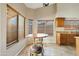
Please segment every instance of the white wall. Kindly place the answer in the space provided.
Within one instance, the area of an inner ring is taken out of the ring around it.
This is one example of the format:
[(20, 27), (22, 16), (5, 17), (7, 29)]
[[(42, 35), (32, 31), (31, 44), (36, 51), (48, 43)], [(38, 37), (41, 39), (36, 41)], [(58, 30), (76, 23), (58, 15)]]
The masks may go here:
[[(1, 3), (0, 5), (0, 30), (1, 28)], [(1, 29), (0, 31), (0, 53), (1, 51)], [(0, 54), (1, 56), (1, 52)]]
[(6, 55), (6, 35), (7, 27), (6, 29), (7, 25), (6, 27), (7, 22), (6, 17), (6, 4), (0, 4), (0, 55)]
[(56, 12), (56, 4), (51, 5), (46, 7), (39, 8), (35, 10), (35, 17), (37, 20), (39, 19), (43, 20), (41, 19), (45, 20), (43, 19), (47, 20), (51, 19), (52, 21), (54, 19)]
[(57, 10), (56, 17), (61, 17), (74, 18), (79, 18), (79, 3), (58, 3), (57, 6)]

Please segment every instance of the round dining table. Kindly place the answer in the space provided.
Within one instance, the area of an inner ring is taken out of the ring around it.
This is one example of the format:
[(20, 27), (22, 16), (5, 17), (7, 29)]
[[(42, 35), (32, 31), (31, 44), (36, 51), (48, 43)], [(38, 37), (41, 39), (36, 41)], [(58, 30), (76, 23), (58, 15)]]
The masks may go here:
[(43, 42), (43, 38), (49, 37), (48, 36), (48, 34), (42, 33), (39, 33), (35, 34), (29, 34), (25, 37), (32, 38), (34, 38), (34, 43), (37, 38), (39, 39), (39, 41)]
[[(42, 43), (39, 43), (43, 46), (42, 47), (44, 51), (43, 44), (43, 38), (49, 37), (48, 36), (48, 34), (42, 33), (39, 33), (35, 34), (30, 34), (25, 37), (32, 38), (34, 38), (34, 43), (32, 44), (37, 44), (35, 43), (36, 39), (40, 39), (38, 40)], [(43, 53), (42, 51), (42, 55), (45, 55)]]

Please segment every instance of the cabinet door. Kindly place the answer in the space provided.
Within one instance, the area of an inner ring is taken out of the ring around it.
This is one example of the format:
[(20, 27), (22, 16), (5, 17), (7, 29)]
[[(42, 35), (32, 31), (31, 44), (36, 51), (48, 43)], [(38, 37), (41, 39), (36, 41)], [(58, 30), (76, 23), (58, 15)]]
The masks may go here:
[(70, 38), (71, 36), (70, 41), (70, 45), (74, 45), (75, 47), (75, 38), (73, 37), (77, 34), (71, 34)]
[(67, 45), (71, 45), (70, 44), (71, 35), (70, 34), (66, 34), (66, 39), (67, 37), (66, 41), (67, 39)]
[(64, 34), (61, 34), (61, 37), (60, 38), (61, 44), (66, 45), (67, 43), (67, 37), (66, 36), (68, 35)]
[(64, 27), (64, 18), (56, 18), (56, 23), (57, 27)]
[(67, 45), (74, 45), (75, 47), (75, 37), (74, 39), (75, 34), (67, 34)]

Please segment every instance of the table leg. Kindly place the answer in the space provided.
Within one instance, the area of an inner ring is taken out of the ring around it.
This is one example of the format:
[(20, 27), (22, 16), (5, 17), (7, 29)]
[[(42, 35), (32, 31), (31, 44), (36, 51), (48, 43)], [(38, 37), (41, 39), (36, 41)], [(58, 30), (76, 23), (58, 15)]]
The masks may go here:
[(44, 56), (44, 48), (42, 46), (42, 56)]
[(34, 39), (34, 43), (32, 44), (35, 44), (35, 37)]
[(42, 53), (41, 53), (43, 57), (44, 55), (44, 51), (43, 42), (43, 38), (40, 38), (40, 39), (42, 46)]

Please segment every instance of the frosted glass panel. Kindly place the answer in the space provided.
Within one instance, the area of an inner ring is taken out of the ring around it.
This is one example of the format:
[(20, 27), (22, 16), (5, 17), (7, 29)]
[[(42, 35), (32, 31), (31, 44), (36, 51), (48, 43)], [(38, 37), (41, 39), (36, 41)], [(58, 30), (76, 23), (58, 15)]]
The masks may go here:
[(8, 32), (7, 45), (9, 45), (11, 43), (16, 42), (18, 40), (17, 37), (17, 16), (14, 17), (9, 19), (8, 22)]
[(32, 32), (33, 20), (29, 20), (29, 34), (32, 34)]
[(53, 35), (53, 21), (46, 21), (46, 33), (50, 35)]
[(18, 22), (17, 13), (13, 10), (15, 9), (13, 9), (9, 6), (7, 6), (7, 41), (6, 39), (7, 43), (6, 41), (7, 45), (8, 46), (16, 42), (18, 42)]
[(41, 20), (39, 20), (38, 23), (38, 33), (45, 33), (45, 21)]
[(24, 39), (24, 16), (23, 18), (20, 14), (18, 17), (19, 24), (18, 25), (18, 39), (21, 40), (19, 39)]

